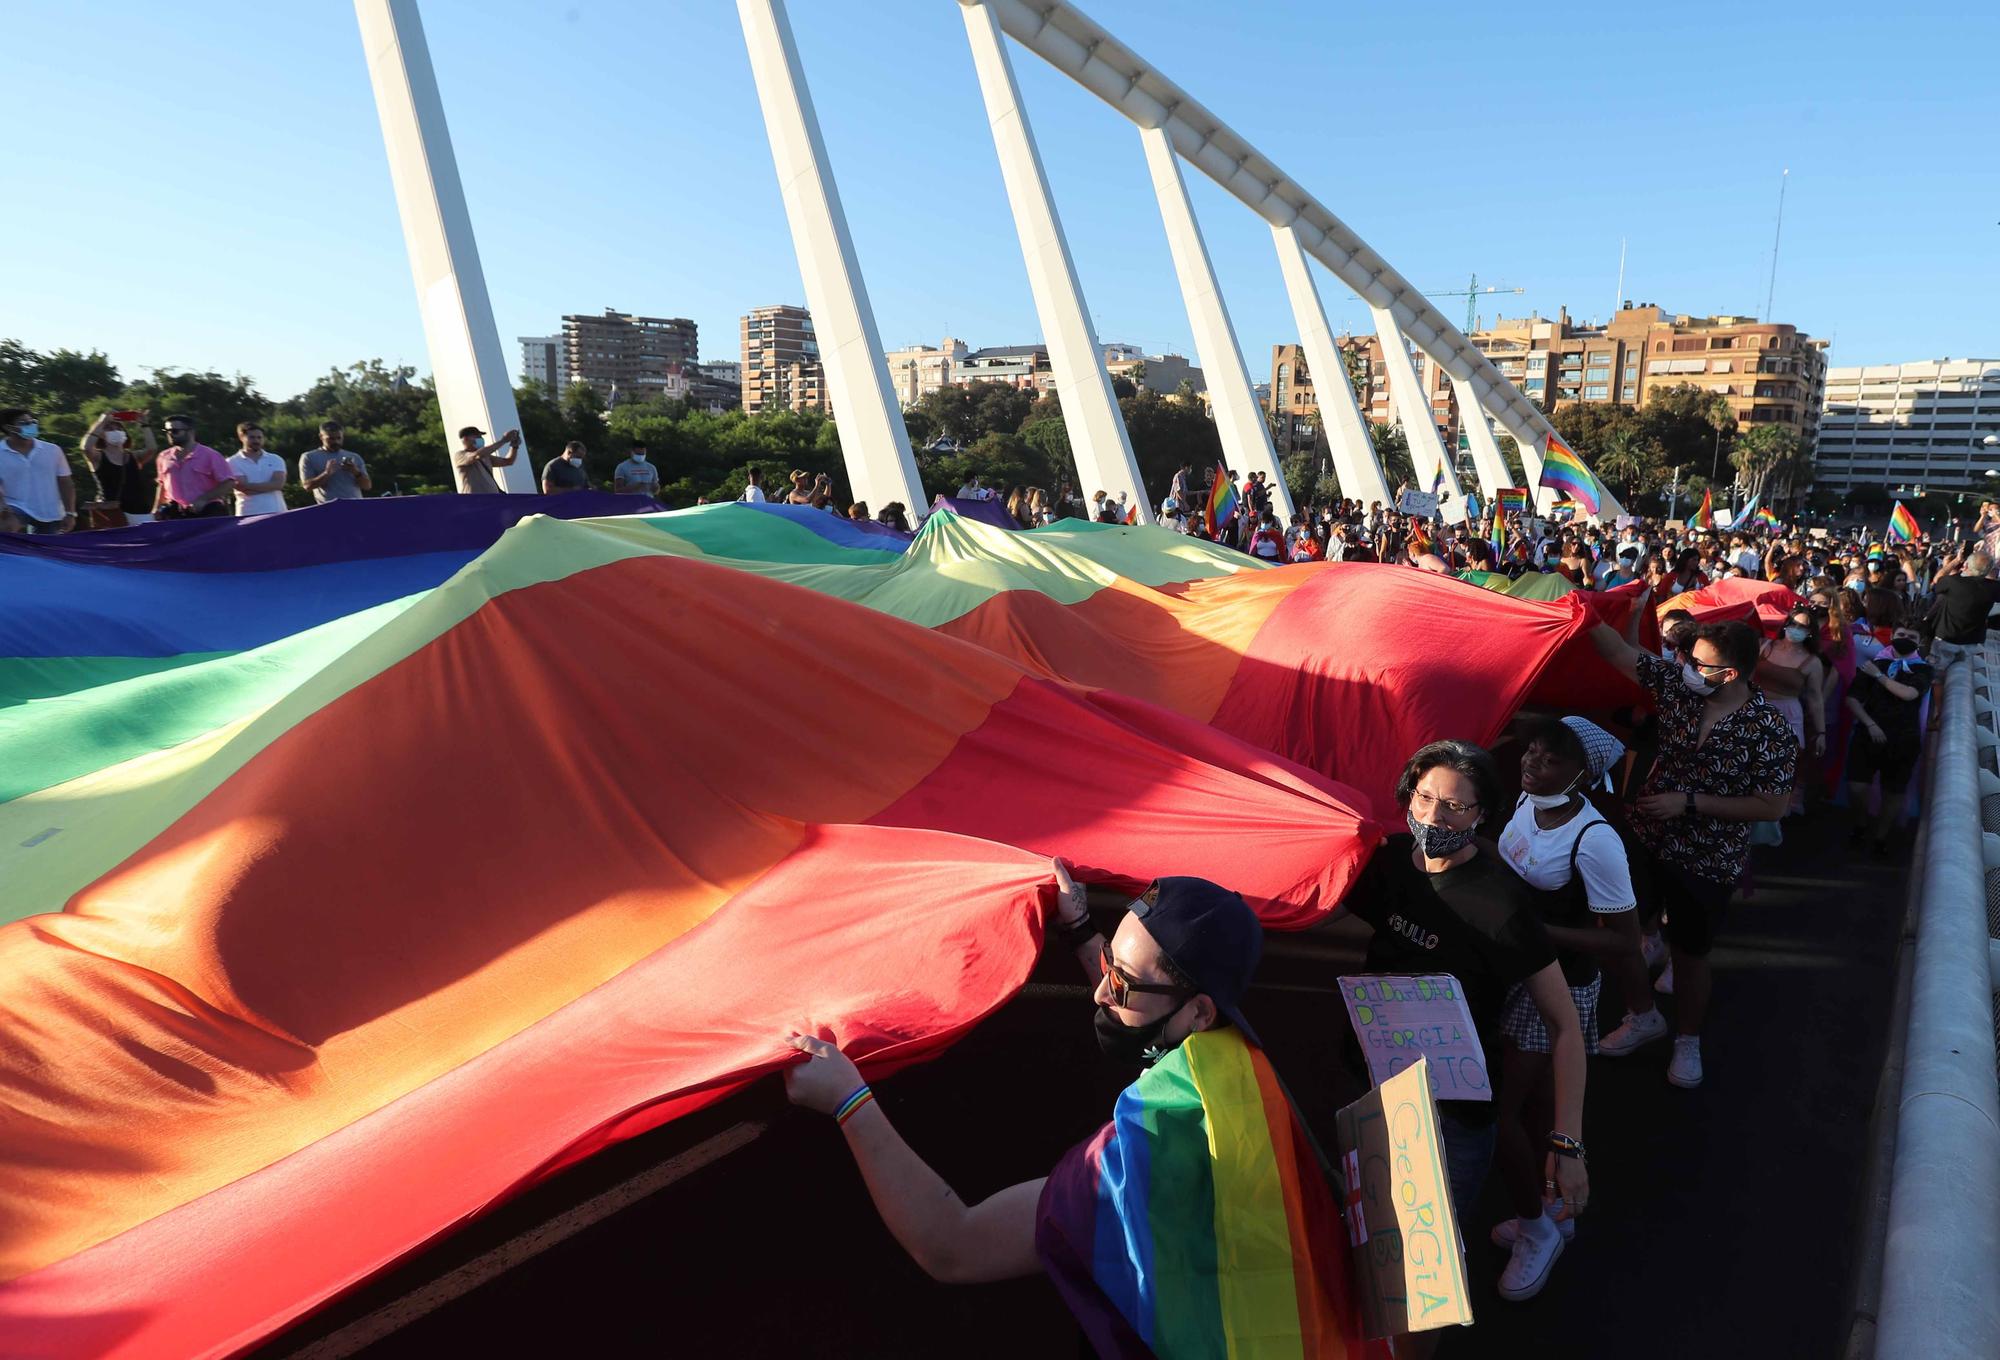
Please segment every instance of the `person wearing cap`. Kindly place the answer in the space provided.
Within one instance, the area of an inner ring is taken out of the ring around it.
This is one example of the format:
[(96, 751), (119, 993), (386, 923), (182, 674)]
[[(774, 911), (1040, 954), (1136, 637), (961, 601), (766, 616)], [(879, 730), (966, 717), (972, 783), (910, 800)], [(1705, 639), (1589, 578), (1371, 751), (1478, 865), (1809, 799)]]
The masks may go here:
[[(1586, 796), (1622, 756), (1625, 748), (1611, 733), (1579, 717), (1540, 723), (1528, 733), (1521, 762), (1521, 796), (1497, 843), (1501, 858), (1526, 886), (1552, 944), (1577, 1012), (1585, 1050), (1596, 1052), (1602, 967), (1617, 976), (1623, 995), (1643, 997), (1651, 1023), (1664, 1035), (1665, 1023), (1650, 1002), (1630, 871), (1622, 838)], [(1519, 1300), (1535, 1294), (1575, 1229), (1571, 1219), (1552, 1220), (1542, 1207), (1538, 1135), (1551, 1124), (1550, 1034), (1524, 984), (1508, 991), (1503, 1018), (1497, 1161), (1516, 1215), (1494, 1227), (1491, 1240), (1513, 1253), (1499, 1283), (1502, 1296)]]
[[(1545, 1201), (1563, 1200), (1561, 1214), (1573, 1216), (1586, 1209), (1589, 1192), (1582, 1131), (1586, 1052), (1580, 1021), (1556, 951), (1525, 886), (1477, 831), (1505, 808), (1493, 756), (1473, 743), (1443, 739), (1420, 748), (1407, 762), (1395, 790), (1409, 830), (1388, 837), (1373, 856), (1345, 902), (1350, 912), (1374, 928), (1363, 965), (1368, 973), (1415, 975), (1450, 974), (1459, 984), (1492, 1073), (1506, 1078), (1498, 1064), (1508, 992), (1521, 985), (1548, 1036), (1553, 1099), (1539, 1178)], [(1497, 1144), (1496, 1107), (1493, 1101), (1444, 1100), (1437, 1104), (1452, 1199), (1461, 1223), (1471, 1220)], [(1541, 1271), (1514, 1280), (1532, 1286), (1510, 1296), (1526, 1298), (1538, 1289), (1561, 1244), (1550, 1247), (1537, 1229), (1541, 1253), (1528, 1263)], [(1510, 1277), (1502, 1275), (1502, 1296), (1508, 1296)]]
[(452, 457), (453, 466), (459, 470), (461, 491), (466, 494), (502, 494), (503, 488), (493, 470), (513, 465), (519, 457), (521, 438), (518, 430), (509, 430), (491, 443), (481, 444), (486, 432), (475, 425), (467, 425), (459, 431), (460, 448)]
[[(1200, 1335), (1177, 1332), (1167, 1353), (1238, 1354), (1254, 1343), (1310, 1354), (1359, 1354), (1361, 1339), (1331, 1332), (1359, 1315), (1347, 1298), (1350, 1270), (1338, 1215), (1311, 1163), (1287, 1166), (1284, 1188), (1247, 1163), (1279, 1141), (1303, 1153), (1311, 1141), (1287, 1103), (1283, 1136), (1266, 1119), (1270, 1102), (1213, 1099), (1193, 1075), (1221, 1087), (1218, 1074), (1236, 1074), (1235, 1090), (1276, 1091), (1277, 1081), (1240, 1009), (1261, 956), (1262, 926), (1239, 894), (1199, 877), (1159, 878), (1134, 902), (1108, 942), (1092, 924), (1084, 892), (1056, 860), (1056, 937), (1076, 954), (1095, 983), (1094, 1029), (1107, 1060), (1140, 1076), (1120, 1094), (1111, 1122), (1066, 1154), (1047, 1177), (1019, 1183), (969, 1206), (900, 1137), (852, 1061), (829, 1039), (793, 1032), (786, 1042), (807, 1057), (784, 1075), (792, 1102), (834, 1116), (886, 1226), (919, 1266), (942, 1283), (984, 1282), (1046, 1272), (1101, 1356), (1146, 1356), (1168, 1340), (1149, 1302), (1184, 1291), (1255, 1290), (1261, 1299), (1276, 1272), (1313, 1296), (1288, 1309), (1182, 1308), (1176, 1326), (1200, 1314)], [(1213, 1240), (1196, 1241), (1204, 1220), (1162, 1212), (1252, 1184), (1265, 1185), (1284, 1202), (1229, 1206), (1243, 1216), (1282, 1208), (1274, 1232), (1220, 1255)], [(1163, 1245), (1154, 1233), (1186, 1234)], [(1290, 1252), (1304, 1251), (1297, 1274)], [(1285, 1245), (1282, 1262), (1265, 1254)]]

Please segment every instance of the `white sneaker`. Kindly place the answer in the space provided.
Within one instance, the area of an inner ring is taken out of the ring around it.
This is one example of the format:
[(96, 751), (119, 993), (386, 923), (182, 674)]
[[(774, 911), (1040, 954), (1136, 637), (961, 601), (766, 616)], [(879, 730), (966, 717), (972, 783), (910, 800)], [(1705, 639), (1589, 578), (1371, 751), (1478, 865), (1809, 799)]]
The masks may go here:
[(1666, 968), (1653, 983), (1654, 990), (1658, 993), (1669, 996), (1674, 994), (1673, 971), (1673, 966), (1670, 961)]
[(1521, 1232), (1512, 1247), (1509, 1263), (1500, 1274), (1497, 1290), (1501, 1297), (1510, 1301), (1524, 1301), (1537, 1295), (1545, 1284), (1554, 1263), (1564, 1251), (1565, 1241), (1558, 1230), (1543, 1233)]
[[(1520, 1218), (1508, 1218), (1495, 1225), (1490, 1232), (1490, 1239), (1495, 1246), (1510, 1249), (1521, 1236)], [(1573, 1240), (1576, 1229), (1575, 1220), (1568, 1218), (1554, 1219), (1564, 1243)], [(1559, 1197), (1545, 1205), (1545, 1216), (1552, 1217), (1562, 1210), (1564, 1201)]]
[(1659, 931), (1655, 931), (1644, 935), (1642, 942), (1642, 956), (1649, 971), (1664, 966), (1669, 959), (1670, 952)]
[(1674, 1043), (1673, 1055), (1667, 1073), (1667, 1080), (1678, 1087), (1690, 1089), (1700, 1086), (1704, 1077), (1699, 1036), (1677, 1036)]
[(1628, 1055), (1643, 1045), (1668, 1036), (1668, 1026), (1664, 1017), (1656, 1007), (1642, 1014), (1627, 1013), (1619, 1027), (1599, 1040), (1597, 1052), (1602, 1056), (1621, 1057)]

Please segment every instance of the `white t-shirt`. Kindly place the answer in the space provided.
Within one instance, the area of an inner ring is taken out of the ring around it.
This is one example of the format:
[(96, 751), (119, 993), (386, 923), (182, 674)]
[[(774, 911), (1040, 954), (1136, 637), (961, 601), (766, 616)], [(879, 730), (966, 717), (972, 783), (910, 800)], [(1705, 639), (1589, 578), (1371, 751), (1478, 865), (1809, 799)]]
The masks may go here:
[(0, 438), (0, 489), (4, 489), (8, 503), (18, 515), (44, 522), (60, 521), (66, 513), (57, 483), (72, 476), (67, 460), (58, 445), (37, 439), (27, 454), (17, 453), (4, 438)]
[[(227, 461), (232, 474), (248, 482), (265, 482), (277, 478), (283, 479), (288, 472), (285, 460), (279, 455), (267, 449), (255, 458), (241, 451), (228, 456)], [(235, 496), (236, 514), (243, 516), (284, 512), (287, 508), (282, 490), (247, 494), (238, 489)]]
[(756, 485), (748, 485), (739, 500), (748, 503), (764, 503), (768, 500), (761, 487)]
[[(1601, 815), (1587, 805), (1563, 825), (1546, 831), (1537, 825), (1534, 806), (1523, 798), (1497, 842), (1504, 861), (1530, 886), (1544, 891), (1560, 888), (1568, 884), (1571, 849), (1576, 846), (1576, 865), (1584, 880), (1587, 902), (1592, 912), (1613, 913), (1634, 908), (1636, 898), (1622, 841)], [(1600, 823), (1606, 827), (1583, 836), (1585, 830)]]

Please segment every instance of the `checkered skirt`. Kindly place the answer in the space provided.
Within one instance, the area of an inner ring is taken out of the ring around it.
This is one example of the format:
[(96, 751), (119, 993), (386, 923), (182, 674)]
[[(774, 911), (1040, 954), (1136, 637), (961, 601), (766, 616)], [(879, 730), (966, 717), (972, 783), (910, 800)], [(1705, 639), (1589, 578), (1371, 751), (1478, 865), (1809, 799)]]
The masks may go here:
[[(1550, 1036), (1537, 1007), (1524, 984), (1516, 983), (1510, 989), (1505, 1000), (1501, 1029), (1501, 1034), (1522, 1052), (1547, 1053), (1551, 1050)], [(1602, 983), (1601, 971), (1588, 985), (1570, 987), (1588, 1054), (1595, 1054), (1598, 1049), (1598, 1006)]]

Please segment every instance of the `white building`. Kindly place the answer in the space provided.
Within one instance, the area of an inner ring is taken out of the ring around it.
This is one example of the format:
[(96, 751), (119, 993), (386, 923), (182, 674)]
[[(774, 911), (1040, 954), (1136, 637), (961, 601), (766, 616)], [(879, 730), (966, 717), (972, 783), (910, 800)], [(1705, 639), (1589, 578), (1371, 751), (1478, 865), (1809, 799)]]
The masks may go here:
[(541, 383), (551, 396), (559, 400), (569, 385), (569, 378), (563, 336), (559, 334), (553, 336), (519, 337), (522, 353), (521, 378), (523, 382), (531, 380)]
[[(1106, 346), (1107, 372), (1114, 377), (1126, 377), (1138, 387), (1165, 396), (1176, 395), (1185, 381), (1197, 396), (1207, 391), (1203, 370), (1180, 354), (1146, 354), (1136, 351), (1135, 346)], [(1114, 350), (1120, 352), (1113, 358)]]
[(1833, 368), (1826, 375), (1825, 404), (1817, 435), (1815, 485), (1846, 491), (1857, 485), (1904, 486), (1942, 492), (1979, 491), (2000, 492), (2000, 359), (1944, 359), (1894, 365)]
[(960, 380), (956, 372), (969, 353), (965, 342), (946, 336), (939, 346), (917, 345), (885, 352), (885, 357), (893, 389), (902, 408), (906, 410), (940, 388)]

